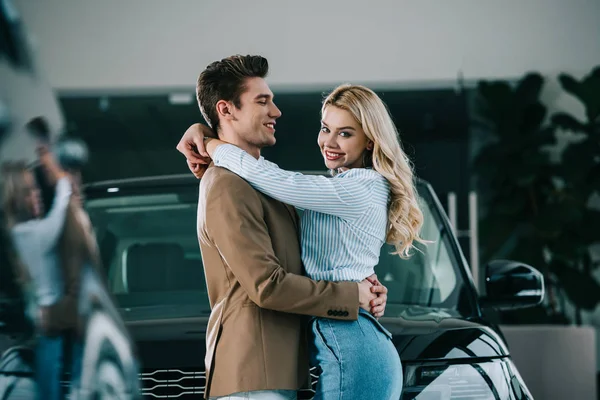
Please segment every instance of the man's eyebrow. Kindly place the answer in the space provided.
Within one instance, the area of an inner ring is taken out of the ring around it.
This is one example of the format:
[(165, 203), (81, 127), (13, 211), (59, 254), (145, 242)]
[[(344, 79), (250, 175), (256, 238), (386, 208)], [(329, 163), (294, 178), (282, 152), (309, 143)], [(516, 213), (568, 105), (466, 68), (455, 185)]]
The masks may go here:
[(255, 100), (262, 99), (267, 99), (267, 100), (273, 97), (272, 95), (268, 94), (260, 94), (256, 96), (255, 95)]

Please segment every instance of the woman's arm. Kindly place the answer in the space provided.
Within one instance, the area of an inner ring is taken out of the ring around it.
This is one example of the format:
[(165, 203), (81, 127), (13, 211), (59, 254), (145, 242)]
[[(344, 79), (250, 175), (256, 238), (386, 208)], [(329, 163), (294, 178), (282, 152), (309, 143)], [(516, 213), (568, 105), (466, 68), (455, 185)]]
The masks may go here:
[(67, 210), (72, 192), (71, 182), (68, 177), (61, 177), (56, 184), (56, 189), (54, 199), (51, 207), (46, 216), (38, 222), (37, 228), (38, 232), (35, 232), (39, 235), (41, 245), (46, 249), (50, 249), (57, 245), (58, 241), (63, 229), (65, 223)]
[(370, 203), (371, 197), (370, 186), (370, 179), (333, 179), (323, 176), (309, 175), (283, 170), (276, 165), (262, 159), (258, 160), (240, 148), (217, 140), (207, 140), (206, 147), (216, 166), (224, 167), (235, 173), (246, 180), (257, 190), (275, 199), (297, 207), (338, 216), (344, 218), (354, 218), (362, 215)]
[(62, 169), (46, 146), (39, 146), (38, 151), (40, 162), (49, 182), (55, 185), (55, 193), (52, 205), (45, 217), (38, 221), (37, 228), (41, 245), (48, 249), (54, 247), (57, 243), (65, 222), (67, 209), (72, 192), (71, 182), (64, 170)]
[(176, 147), (177, 150), (185, 156), (188, 167), (193, 174), (199, 179), (203, 176), (210, 162), (210, 159), (204, 145), (204, 137), (216, 137), (216, 135), (212, 129), (205, 125), (197, 123), (190, 126), (183, 135)]

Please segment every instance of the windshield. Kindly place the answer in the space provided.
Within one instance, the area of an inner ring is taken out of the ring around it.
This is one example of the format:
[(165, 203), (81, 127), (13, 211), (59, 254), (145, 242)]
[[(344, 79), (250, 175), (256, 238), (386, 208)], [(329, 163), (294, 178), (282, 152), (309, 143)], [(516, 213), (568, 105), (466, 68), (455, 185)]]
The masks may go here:
[[(160, 318), (163, 310), (166, 316), (196, 316), (210, 312), (202, 262), (196, 232), (196, 213), (198, 193), (198, 185), (128, 190), (124, 188), (109, 188), (100, 193), (88, 193), (87, 208), (96, 231), (103, 263), (107, 274), (109, 287), (121, 308), (131, 311), (137, 309), (139, 318)], [(420, 250), (409, 261), (392, 254), (393, 248), (387, 245), (383, 247), (376, 271), (379, 278), (389, 289), (386, 317), (406, 311), (407, 306), (441, 309), (450, 316), (470, 314), (470, 307), (458, 257), (450, 244), (449, 232), (445, 228), (432, 197), (423, 185), (420, 189), (422, 207), (425, 215), (423, 237), (433, 243), (419, 246)]]

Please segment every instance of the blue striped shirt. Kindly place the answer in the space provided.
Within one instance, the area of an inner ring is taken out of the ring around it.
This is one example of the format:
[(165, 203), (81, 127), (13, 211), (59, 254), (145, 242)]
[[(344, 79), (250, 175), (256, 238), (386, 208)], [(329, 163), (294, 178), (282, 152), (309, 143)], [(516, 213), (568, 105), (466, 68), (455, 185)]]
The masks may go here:
[(341, 281), (360, 281), (374, 273), (374, 268), (378, 262), (381, 249), (385, 241), (388, 223), (388, 208), (390, 189), (388, 181), (374, 169), (354, 168), (332, 177), (305, 175), (300, 173), (282, 170), (277, 165), (266, 160), (262, 156), (258, 160), (238, 147), (227, 144), (218, 146), (212, 157), (215, 165), (226, 168), (243, 178), (257, 190), (277, 200), (294, 206), (304, 211), (301, 218), (301, 237), (302, 259), (308, 276), (316, 280)]

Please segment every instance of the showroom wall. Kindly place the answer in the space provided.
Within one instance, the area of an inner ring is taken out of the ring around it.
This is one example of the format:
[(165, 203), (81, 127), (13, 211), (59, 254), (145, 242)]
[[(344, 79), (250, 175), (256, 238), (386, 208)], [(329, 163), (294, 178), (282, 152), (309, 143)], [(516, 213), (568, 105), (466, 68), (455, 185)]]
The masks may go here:
[(59, 89), (173, 88), (193, 85), (199, 71), (212, 61), (234, 53), (259, 53), (269, 58), (272, 66), (271, 83), (280, 88), (319, 88), (343, 81), (364, 82), (372, 85), (405, 87), (452, 85), (461, 70), (466, 80), (482, 78), (513, 78), (533, 69), (552, 74), (561, 71), (583, 73), (600, 63), (600, 2), (596, 0), (571, 0), (488, 1), (456, 0), (451, 2), (395, 0), (370, 1), (368, 8), (361, 0), (340, 0), (295, 2), (268, 0), (233, 3), (210, 0), (201, 1), (187, 0), (168, 1), (148, 0), (85, 2), (74, 0), (14, 0), (38, 44), (41, 60), (48, 70), (50, 84)]

